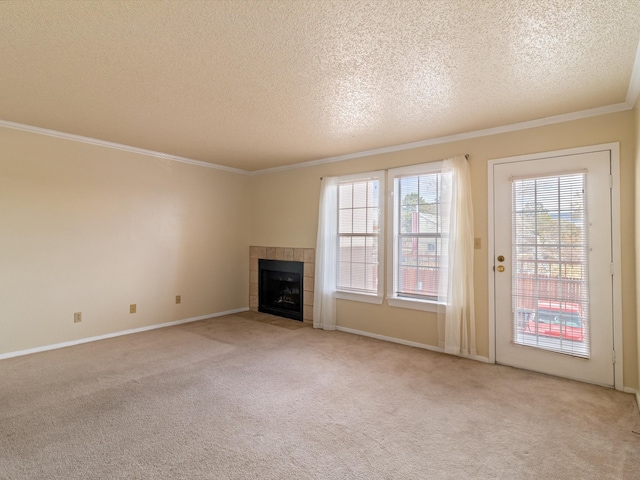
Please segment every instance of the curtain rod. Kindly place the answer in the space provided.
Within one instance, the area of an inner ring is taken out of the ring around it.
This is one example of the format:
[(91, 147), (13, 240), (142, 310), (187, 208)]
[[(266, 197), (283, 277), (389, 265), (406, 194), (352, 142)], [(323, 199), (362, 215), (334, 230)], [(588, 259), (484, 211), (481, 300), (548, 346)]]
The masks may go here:
[[(465, 154), (464, 156), (466, 160), (469, 160), (470, 155), (469, 154)], [(320, 181), (321, 180), (325, 177), (320, 177)], [(388, 171), (388, 169), (383, 169), (384, 171)], [(399, 167), (397, 168), (401, 168), (403, 167)], [(410, 166), (412, 165), (407, 165)]]

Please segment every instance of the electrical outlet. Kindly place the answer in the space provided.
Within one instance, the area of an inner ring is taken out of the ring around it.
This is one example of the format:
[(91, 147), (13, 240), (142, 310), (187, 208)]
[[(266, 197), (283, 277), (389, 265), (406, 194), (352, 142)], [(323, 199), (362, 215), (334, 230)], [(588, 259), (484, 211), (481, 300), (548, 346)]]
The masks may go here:
[(176, 295), (175, 299), (175, 303), (177, 304), (181, 304), (181, 295)]
[(74, 323), (78, 323), (82, 321), (82, 313), (80, 312), (75, 312), (74, 315)]
[(474, 238), (474, 249), (481, 249), (481, 238)]
[(136, 304), (130, 304), (130, 312), (131, 314), (136, 313)]

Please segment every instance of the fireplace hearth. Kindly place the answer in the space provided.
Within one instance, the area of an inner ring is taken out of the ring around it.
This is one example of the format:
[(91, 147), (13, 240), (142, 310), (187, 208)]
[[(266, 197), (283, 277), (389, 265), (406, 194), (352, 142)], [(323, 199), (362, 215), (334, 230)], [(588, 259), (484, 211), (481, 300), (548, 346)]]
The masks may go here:
[(259, 273), (258, 282), (258, 311), (301, 321), (303, 320), (303, 292), (304, 262), (259, 259), (258, 266)]

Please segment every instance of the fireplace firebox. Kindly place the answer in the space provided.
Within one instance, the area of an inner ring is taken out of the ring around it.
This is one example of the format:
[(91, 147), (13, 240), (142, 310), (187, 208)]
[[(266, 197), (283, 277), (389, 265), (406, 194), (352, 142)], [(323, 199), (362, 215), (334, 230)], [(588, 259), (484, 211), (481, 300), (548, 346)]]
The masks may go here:
[(303, 284), (304, 262), (259, 259), (258, 269), (259, 273), (259, 300), (258, 311), (301, 321), (303, 320)]

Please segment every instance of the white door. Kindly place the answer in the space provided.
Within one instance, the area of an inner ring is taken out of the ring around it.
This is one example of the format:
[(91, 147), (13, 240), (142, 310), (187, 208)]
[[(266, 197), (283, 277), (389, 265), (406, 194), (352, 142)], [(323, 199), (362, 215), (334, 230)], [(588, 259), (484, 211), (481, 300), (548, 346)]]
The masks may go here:
[(611, 155), (609, 150), (503, 163), (493, 164), (494, 270), (495, 355), (497, 363), (607, 386), (614, 386), (611, 183)]

